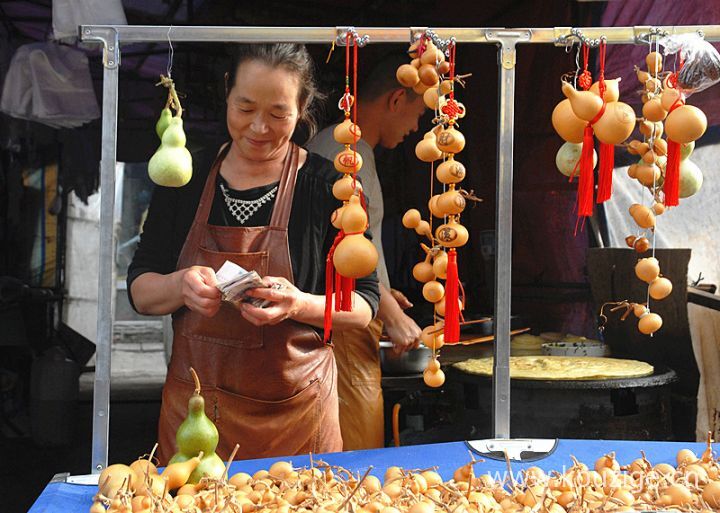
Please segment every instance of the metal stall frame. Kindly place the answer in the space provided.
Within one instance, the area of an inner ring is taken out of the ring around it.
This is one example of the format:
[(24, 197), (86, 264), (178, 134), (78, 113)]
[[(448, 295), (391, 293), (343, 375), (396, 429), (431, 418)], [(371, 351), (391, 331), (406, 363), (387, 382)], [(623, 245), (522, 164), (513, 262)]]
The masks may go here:
[[(97, 348), (93, 410), (92, 473), (98, 473), (106, 467), (108, 454), (111, 347), (114, 313), (113, 272), (115, 244), (113, 231), (114, 215), (118, 93), (121, 43), (173, 42), (240, 43), (282, 42), (324, 44), (343, 44), (349, 30), (368, 37), (371, 43), (408, 43), (427, 31), (428, 27), (241, 27), (205, 26), (126, 26), (83, 25), (79, 28), (81, 41), (103, 44), (103, 85), (100, 178), (101, 203), (97, 327)], [(516, 45), (538, 43), (565, 46), (574, 41), (596, 42), (603, 37), (608, 44), (646, 44), (649, 37), (668, 34), (699, 33), (709, 41), (720, 41), (720, 25), (706, 26), (652, 26), (575, 28), (569, 27), (539, 28), (433, 28), (432, 32), (439, 38), (453, 38), (458, 43), (496, 44), (498, 49), (499, 87), (498, 99), (499, 104), (497, 158), (495, 284), (494, 300), (495, 334), (493, 388), (493, 434), (498, 439), (510, 439), (510, 378), (509, 367), (510, 345), (513, 154)]]

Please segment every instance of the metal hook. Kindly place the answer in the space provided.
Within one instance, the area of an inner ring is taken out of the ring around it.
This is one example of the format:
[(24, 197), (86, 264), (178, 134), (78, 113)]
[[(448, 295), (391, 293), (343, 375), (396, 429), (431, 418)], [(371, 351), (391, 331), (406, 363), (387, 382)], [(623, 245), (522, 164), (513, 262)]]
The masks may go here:
[(572, 40), (573, 38), (579, 41), (589, 47), (598, 47), (600, 43), (607, 40), (606, 36), (603, 35), (595, 39), (589, 38), (583, 34), (579, 28), (573, 28), (570, 30), (570, 34), (566, 34), (561, 36), (556, 41), (561, 44), (563, 43), (567, 44), (567, 40)]
[(582, 51), (582, 46), (583, 45), (579, 44), (575, 56), (575, 62), (576, 66), (574, 76), (573, 86), (576, 90), (578, 87), (578, 79), (581, 73), (581, 69), (580, 58)]
[(335, 42), (336, 45), (341, 46), (346, 46), (347, 44), (348, 35), (350, 35), (351, 45), (354, 43), (359, 47), (364, 47), (369, 43), (370, 39), (370, 35), (359, 36), (355, 28), (353, 27), (337, 27), (337, 36)]
[(170, 36), (171, 31), (173, 27), (170, 25), (168, 29), (167, 36), (169, 47), (169, 54), (167, 68), (167, 77), (171, 79), (172, 68), (173, 66), (174, 50)]
[(438, 36), (432, 29), (426, 29), (425, 34), (425, 38), (432, 40), (436, 47), (443, 51), (447, 58), (449, 55), (449, 50), (452, 46), (456, 44), (456, 40), (454, 36), (447, 39), (443, 39)]
[(667, 31), (658, 27), (650, 27), (648, 32), (644, 32), (637, 34), (635, 39), (637, 43), (641, 43), (652, 44), (653, 40), (656, 43), (659, 38), (668, 36), (669, 34)]

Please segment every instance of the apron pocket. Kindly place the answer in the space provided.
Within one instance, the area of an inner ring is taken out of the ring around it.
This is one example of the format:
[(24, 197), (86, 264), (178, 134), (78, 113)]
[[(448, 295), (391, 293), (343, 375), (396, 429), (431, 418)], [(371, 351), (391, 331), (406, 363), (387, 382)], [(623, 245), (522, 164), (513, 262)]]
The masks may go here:
[[(191, 333), (181, 328), (181, 333), (188, 338), (203, 342), (244, 349), (254, 349), (263, 347), (264, 327), (255, 325), (244, 319), (239, 311), (233, 305), (223, 301), (216, 317), (210, 318), (195, 316)], [(211, 267), (217, 272), (226, 260), (241, 266), (248, 271), (254, 270), (261, 276), (266, 276), (268, 265), (268, 251), (249, 253), (219, 252), (202, 247), (198, 248), (196, 265)], [(228, 322), (227, 319), (236, 319), (238, 322)]]
[(236, 443), (240, 443), (240, 452), (244, 459), (307, 453), (311, 451), (316, 452), (319, 442), (320, 429), (321, 383), (316, 377), (307, 386), (291, 396), (280, 400), (263, 400), (236, 394), (217, 387), (218, 407), (218, 416), (216, 424), (220, 433), (223, 433), (224, 443), (231, 450)]

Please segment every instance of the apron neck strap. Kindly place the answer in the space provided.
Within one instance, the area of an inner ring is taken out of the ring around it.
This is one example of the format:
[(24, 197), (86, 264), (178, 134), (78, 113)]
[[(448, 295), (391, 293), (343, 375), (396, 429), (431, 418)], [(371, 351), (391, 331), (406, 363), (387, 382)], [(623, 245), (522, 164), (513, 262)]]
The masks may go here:
[(228, 141), (221, 149), (215, 159), (211, 168), (207, 179), (205, 183), (198, 207), (195, 214), (194, 223), (204, 225), (208, 223), (209, 215), (211, 211), (214, 198), (217, 178), (221, 164), (229, 152), (232, 143)]
[(269, 225), (273, 227), (287, 228), (292, 207), (296, 182), (297, 178), (299, 158), (299, 147), (291, 141), (288, 146), (288, 152), (285, 158), (283, 168), (278, 187), (278, 191), (276, 197)]

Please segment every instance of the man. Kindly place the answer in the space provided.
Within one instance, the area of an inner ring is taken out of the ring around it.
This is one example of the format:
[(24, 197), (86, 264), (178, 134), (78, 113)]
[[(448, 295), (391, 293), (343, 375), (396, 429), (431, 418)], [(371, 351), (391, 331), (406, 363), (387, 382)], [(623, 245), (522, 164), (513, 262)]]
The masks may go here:
[[(384, 447), (384, 426), (380, 368), (379, 363), (379, 342), (383, 325), (397, 352), (405, 352), (418, 344), (421, 329), (403, 310), (412, 306), (404, 295), (390, 286), (382, 245), (383, 196), (376, 169), (373, 149), (378, 145), (390, 149), (395, 148), (407, 135), (418, 130), (418, 122), (425, 109), (424, 100), (411, 89), (400, 86), (395, 77), (397, 67), (408, 60), (407, 55), (392, 55), (379, 60), (370, 73), (360, 79), (358, 99), (358, 124), (363, 134), (356, 148), (363, 158), (363, 166), (358, 173), (369, 205), (369, 225), (379, 256), (377, 270), (381, 295), (377, 317), (367, 328), (333, 332), (338, 370), (338, 386), (340, 420), (344, 451), (380, 447)], [(326, 128), (310, 141), (308, 149), (331, 160), (344, 148), (333, 139), (334, 124)]]

